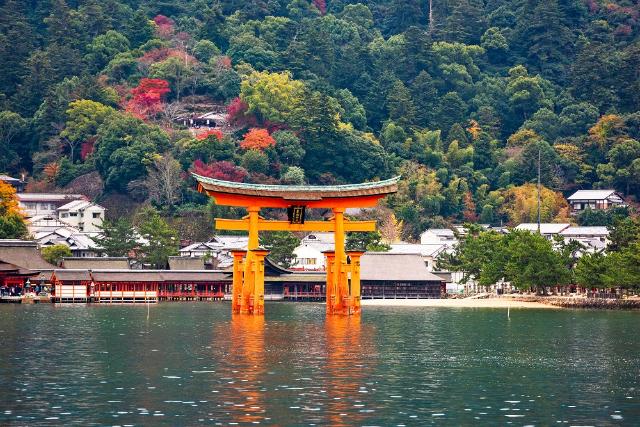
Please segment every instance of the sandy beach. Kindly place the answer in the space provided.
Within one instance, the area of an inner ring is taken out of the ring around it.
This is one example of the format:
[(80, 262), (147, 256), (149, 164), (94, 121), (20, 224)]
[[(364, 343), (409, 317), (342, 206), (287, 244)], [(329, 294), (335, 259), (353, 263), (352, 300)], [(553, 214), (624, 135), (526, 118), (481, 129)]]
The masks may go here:
[(418, 307), (439, 307), (462, 308), (528, 308), (560, 309), (560, 307), (555, 306), (538, 302), (520, 301), (509, 298), (504, 298), (494, 297), (496, 298), (476, 299), (415, 299), (392, 299), (362, 300), (361, 304), (364, 306), (395, 306)]

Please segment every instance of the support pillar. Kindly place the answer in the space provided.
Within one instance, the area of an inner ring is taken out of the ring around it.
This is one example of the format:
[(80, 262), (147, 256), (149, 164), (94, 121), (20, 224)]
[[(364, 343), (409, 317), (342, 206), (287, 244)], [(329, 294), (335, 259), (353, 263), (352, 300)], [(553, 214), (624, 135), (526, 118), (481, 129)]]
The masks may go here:
[(348, 255), (351, 261), (350, 266), (351, 273), (350, 286), (351, 296), (353, 301), (352, 305), (353, 313), (351, 314), (356, 314), (360, 313), (361, 301), (361, 285), (360, 260), (365, 251), (349, 251)]
[(251, 298), (252, 305), (251, 310), (251, 314), (264, 315), (264, 260), (269, 251), (262, 248), (253, 249), (253, 267), (252, 265), (254, 282), (253, 291)]
[(255, 254), (254, 250), (258, 249), (259, 241), (258, 231), (259, 227), (258, 223), (260, 208), (259, 206), (250, 206), (247, 208), (248, 216), (249, 230), (248, 249), (243, 267), (243, 282), (241, 294), (240, 313), (254, 313), (256, 286), (256, 278), (257, 268), (255, 264)]
[(345, 245), (344, 208), (333, 208), (334, 216), (335, 246), (335, 260), (333, 272), (333, 286), (335, 290), (335, 300), (327, 301), (329, 314), (343, 314), (347, 315), (355, 313), (354, 302), (349, 286), (349, 279), (350, 267), (347, 263)]
[(325, 257), (326, 283), (326, 287), (325, 291), (326, 295), (326, 310), (327, 314), (332, 314), (334, 305), (337, 300), (335, 284), (334, 280), (335, 258), (335, 251), (324, 251)]
[(246, 255), (247, 251), (238, 249), (235, 249), (230, 251), (233, 256), (233, 272), (232, 305), (232, 313), (240, 313), (241, 308), (243, 281), (243, 277), (244, 263), (243, 259)]

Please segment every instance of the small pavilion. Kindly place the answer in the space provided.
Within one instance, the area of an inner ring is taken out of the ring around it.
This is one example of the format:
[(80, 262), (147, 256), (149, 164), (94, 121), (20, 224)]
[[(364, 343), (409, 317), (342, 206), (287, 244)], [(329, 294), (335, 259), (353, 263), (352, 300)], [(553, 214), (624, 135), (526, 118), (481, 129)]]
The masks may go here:
[[(360, 312), (360, 258), (364, 252), (345, 250), (345, 233), (375, 231), (375, 221), (351, 221), (344, 218), (346, 208), (374, 207), (380, 199), (397, 191), (398, 176), (384, 181), (355, 184), (328, 186), (247, 184), (214, 179), (194, 174), (198, 184), (198, 190), (214, 198), (217, 205), (244, 207), (248, 215), (239, 220), (216, 218), (216, 229), (221, 230), (248, 230), (249, 238), (247, 250), (234, 250), (232, 309), (233, 313), (264, 314), (264, 261), (268, 251), (259, 246), (259, 231), (311, 231), (335, 233), (335, 251), (326, 251), (326, 297), (328, 314), (356, 314)], [(327, 221), (305, 221), (306, 209), (323, 208), (332, 210), (334, 216)], [(287, 208), (288, 221), (268, 220), (260, 217), (260, 211), (265, 208)]]

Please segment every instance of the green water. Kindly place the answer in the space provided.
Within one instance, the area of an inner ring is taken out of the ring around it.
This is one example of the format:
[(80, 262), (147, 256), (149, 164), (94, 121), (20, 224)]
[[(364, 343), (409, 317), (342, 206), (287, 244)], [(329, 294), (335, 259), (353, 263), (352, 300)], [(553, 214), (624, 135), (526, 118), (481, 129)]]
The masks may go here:
[(361, 318), (325, 318), (323, 305), (275, 303), (266, 305), (266, 318), (232, 317), (227, 303), (167, 303), (154, 306), (51, 306), (0, 305), (0, 425), (248, 425), (501, 425), (640, 425), (640, 313), (605, 311), (511, 310), (510, 321), (503, 309), (401, 308), (366, 307)]

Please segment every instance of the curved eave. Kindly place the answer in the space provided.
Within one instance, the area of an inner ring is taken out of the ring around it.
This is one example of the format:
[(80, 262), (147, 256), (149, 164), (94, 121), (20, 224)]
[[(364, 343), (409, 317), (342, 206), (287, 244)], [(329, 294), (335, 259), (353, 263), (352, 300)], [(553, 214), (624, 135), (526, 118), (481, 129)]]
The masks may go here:
[(279, 198), (294, 201), (315, 201), (329, 198), (334, 199), (354, 197), (373, 196), (382, 197), (397, 191), (397, 186), (400, 176), (381, 181), (353, 184), (326, 186), (294, 185), (276, 185), (254, 184), (233, 182), (204, 177), (196, 174), (192, 174), (199, 184), (199, 189), (212, 195), (216, 194), (229, 194), (241, 196), (264, 197)]

